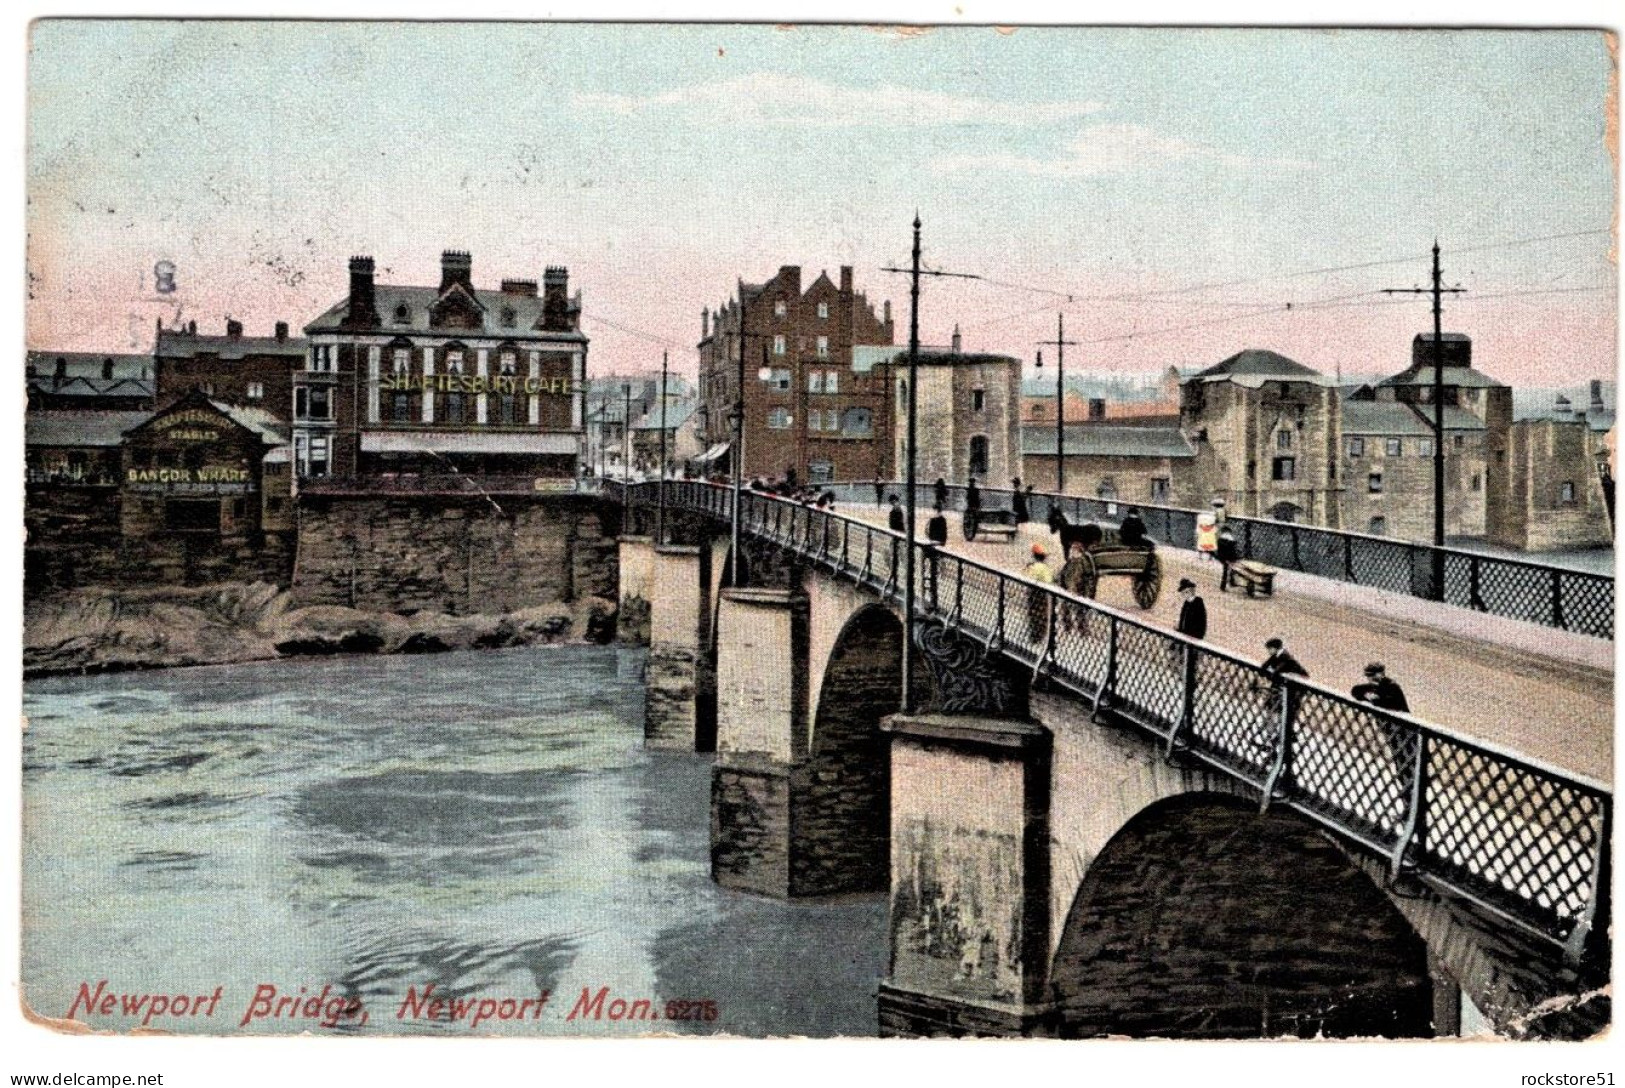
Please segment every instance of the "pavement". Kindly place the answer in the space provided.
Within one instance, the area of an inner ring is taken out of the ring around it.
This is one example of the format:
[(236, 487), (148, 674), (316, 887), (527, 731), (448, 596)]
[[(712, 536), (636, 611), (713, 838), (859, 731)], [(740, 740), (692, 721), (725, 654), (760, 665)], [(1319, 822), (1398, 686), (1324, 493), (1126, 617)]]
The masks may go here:
[[(1613, 642), (1287, 570), (1276, 575), (1275, 596), (1248, 598), (1243, 590), (1219, 591), (1219, 564), (1199, 553), (1158, 545), (1164, 568), (1162, 597), (1150, 611), (1139, 610), (1127, 578), (1102, 578), (1099, 601), (1172, 631), (1181, 602), (1174, 588), (1181, 577), (1191, 577), (1208, 607), (1208, 641), (1253, 660), (1263, 660), (1265, 639), (1279, 636), (1319, 684), (1345, 691), (1362, 681), (1365, 664), (1379, 660), (1405, 691), (1415, 717), (1563, 770), (1611, 784), (1613, 776)], [(1031, 561), (1031, 544), (1044, 543), (1053, 569), (1059, 570), (1059, 541), (1042, 523), (1023, 525), (1013, 541), (964, 541), (958, 515), (950, 512), (950, 551), (1017, 573)], [(843, 503), (837, 512), (883, 526), (888, 510), (868, 504)]]

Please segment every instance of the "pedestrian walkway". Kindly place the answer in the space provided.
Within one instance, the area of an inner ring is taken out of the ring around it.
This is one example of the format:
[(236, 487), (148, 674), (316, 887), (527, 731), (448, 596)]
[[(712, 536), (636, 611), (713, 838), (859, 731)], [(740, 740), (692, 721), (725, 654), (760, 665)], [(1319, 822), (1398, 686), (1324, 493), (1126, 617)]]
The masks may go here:
[[(1143, 612), (1132, 599), (1130, 579), (1102, 578), (1098, 600), (1169, 631), (1175, 629), (1181, 600), (1173, 589), (1182, 576), (1196, 581), (1209, 613), (1208, 641), (1254, 660), (1263, 660), (1265, 639), (1280, 636), (1317, 683), (1345, 692), (1361, 681), (1364, 665), (1379, 660), (1406, 692), (1414, 716), (1570, 772), (1612, 782), (1613, 643), (1374, 589), (1287, 571), (1277, 574), (1275, 596), (1248, 598), (1243, 590), (1219, 591), (1219, 564), (1198, 553), (1157, 545), (1164, 566), (1162, 595), (1155, 607)], [(950, 513), (950, 551), (1017, 574), (1030, 562), (1032, 543), (1044, 543), (1058, 568), (1060, 542), (1043, 524), (1028, 523), (1009, 541), (964, 541), (958, 514)], [(886, 510), (848, 502), (839, 513), (885, 526)]]

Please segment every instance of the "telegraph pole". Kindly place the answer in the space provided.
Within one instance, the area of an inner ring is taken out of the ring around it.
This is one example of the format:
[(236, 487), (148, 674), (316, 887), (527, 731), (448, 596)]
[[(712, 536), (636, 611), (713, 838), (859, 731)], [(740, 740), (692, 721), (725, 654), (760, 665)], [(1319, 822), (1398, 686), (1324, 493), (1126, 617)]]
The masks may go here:
[(659, 463), (657, 477), (658, 496), (656, 538), (656, 544), (665, 544), (665, 486), (667, 458), (666, 412), (667, 396), (668, 361), (669, 352), (663, 350), (660, 392), (660, 420)]
[(1439, 245), (1436, 239), (1432, 248), (1432, 283), (1430, 288), (1384, 289), (1386, 294), (1431, 294), (1434, 325), (1433, 349), (1434, 463), (1434, 515), (1432, 579), (1435, 598), (1444, 599), (1443, 552), (1446, 532), (1445, 497), (1445, 451), (1442, 316), (1442, 295), (1465, 292), (1461, 286), (1443, 288)]
[[(1056, 397), (1057, 417), (1056, 421), (1057, 479), (1056, 489), (1059, 494), (1065, 493), (1064, 447), (1064, 346), (1079, 346), (1078, 342), (1066, 340), (1064, 334), (1064, 312), (1058, 312), (1057, 338), (1052, 341), (1040, 341), (1039, 345), (1054, 345), (1057, 349), (1056, 384)], [(1038, 357), (1038, 368), (1042, 368), (1042, 352)]]
[(902, 657), (902, 688), (900, 706), (904, 714), (912, 711), (914, 621), (915, 601), (915, 555), (917, 448), (917, 385), (919, 346), (919, 307), (920, 279), (922, 275), (951, 278), (980, 279), (979, 275), (921, 269), (921, 221), (917, 212), (913, 224), (912, 264), (909, 269), (886, 267), (882, 271), (910, 274), (911, 310), (907, 391), (905, 513), (907, 527), (904, 542), (904, 633)]
[(631, 436), (630, 405), (631, 395), (630, 382), (625, 382), (623, 386), (624, 395), (623, 418), (623, 440), (622, 444), (623, 460), (623, 477), (627, 482), (631, 481)]

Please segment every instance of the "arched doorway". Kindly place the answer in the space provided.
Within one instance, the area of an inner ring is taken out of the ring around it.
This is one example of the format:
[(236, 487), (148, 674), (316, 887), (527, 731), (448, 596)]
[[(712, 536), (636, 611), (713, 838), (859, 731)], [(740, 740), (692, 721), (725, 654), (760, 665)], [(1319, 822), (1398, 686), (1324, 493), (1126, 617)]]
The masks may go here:
[(1302, 514), (1302, 508), (1296, 504), (1289, 502), (1279, 502), (1270, 508), (1270, 517), (1276, 521), (1286, 523), (1297, 523)]
[(1255, 806), (1225, 795), (1197, 793), (1162, 801), (1141, 812), (1115, 835), (1088, 870), (1068, 915), (1051, 973), (1059, 1033), (1070, 1038), (1109, 1035), (1181, 1038), (1432, 1036), (1432, 991), (1425, 944), (1379, 889), (1326, 838), (1295, 816), (1276, 810), (1260, 815)]

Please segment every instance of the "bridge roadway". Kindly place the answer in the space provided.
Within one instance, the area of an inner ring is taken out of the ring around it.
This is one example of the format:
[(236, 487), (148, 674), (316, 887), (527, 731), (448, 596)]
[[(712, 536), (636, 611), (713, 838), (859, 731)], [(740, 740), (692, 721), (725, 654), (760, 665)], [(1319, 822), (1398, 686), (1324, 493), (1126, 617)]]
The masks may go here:
[[(1613, 643), (1447, 605), (1288, 571), (1277, 573), (1275, 596), (1248, 598), (1243, 590), (1218, 591), (1218, 564), (1194, 552), (1158, 545), (1164, 566), (1162, 595), (1154, 609), (1143, 613), (1132, 599), (1128, 578), (1101, 578), (1098, 600), (1166, 629), (1175, 629), (1181, 601), (1174, 588), (1182, 576), (1196, 581), (1209, 613), (1208, 641), (1245, 656), (1261, 660), (1266, 638), (1280, 636), (1317, 682), (1346, 690), (1361, 681), (1364, 664), (1380, 660), (1405, 690), (1413, 715), (1564, 770), (1612, 783)], [(1059, 539), (1040, 523), (1027, 523), (1011, 542), (963, 539), (960, 515), (949, 511), (949, 551), (1018, 573), (1031, 561), (1031, 544), (1044, 543), (1058, 572)], [(884, 527), (889, 509), (868, 503), (838, 503), (837, 513)]]

